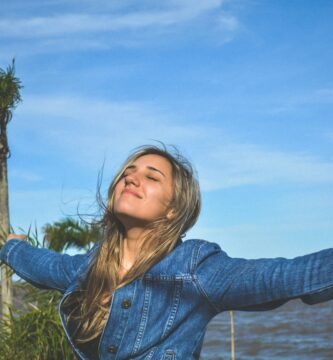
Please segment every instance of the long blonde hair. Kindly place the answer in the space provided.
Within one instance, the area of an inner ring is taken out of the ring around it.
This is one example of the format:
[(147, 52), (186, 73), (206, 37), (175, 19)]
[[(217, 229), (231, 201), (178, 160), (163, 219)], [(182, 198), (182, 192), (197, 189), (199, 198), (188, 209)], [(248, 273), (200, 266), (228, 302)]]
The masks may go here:
[[(78, 342), (87, 342), (100, 335), (105, 325), (110, 305), (109, 301), (114, 292), (147, 272), (151, 266), (167, 255), (175, 246), (179, 238), (183, 236), (195, 223), (199, 215), (201, 204), (200, 189), (193, 169), (189, 161), (174, 149), (173, 153), (169, 152), (163, 144), (163, 147), (151, 146), (144, 146), (137, 149), (125, 162), (113, 180), (108, 191), (108, 200), (104, 208), (104, 214), (100, 222), (104, 231), (104, 239), (101, 243), (90, 265), (84, 281), (82, 282), (80, 292), (68, 298), (67, 304), (73, 309), (69, 317), (69, 321), (74, 319), (77, 325), (74, 336)], [(173, 186), (174, 192), (170, 207), (173, 211), (172, 218), (161, 218), (149, 224), (147, 228), (147, 234), (138, 256), (133, 265), (122, 279), (118, 275), (122, 258), (122, 242), (125, 230), (113, 211), (115, 186), (121, 178), (125, 169), (142, 156), (151, 154), (158, 155), (167, 159), (172, 165)]]

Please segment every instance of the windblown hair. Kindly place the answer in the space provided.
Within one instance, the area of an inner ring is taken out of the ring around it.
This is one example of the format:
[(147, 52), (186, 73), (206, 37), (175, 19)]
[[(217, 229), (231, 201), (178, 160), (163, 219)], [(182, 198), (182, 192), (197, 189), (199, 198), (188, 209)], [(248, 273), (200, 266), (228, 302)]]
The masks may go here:
[[(143, 275), (155, 264), (169, 253), (175, 246), (178, 240), (195, 224), (200, 211), (201, 201), (199, 185), (192, 167), (188, 160), (175, 150), (171, 154), (164, 145), (160, 147), (154, 146), (144, 146), (139, 148), (127, 159), (109, 187), (107, 203), (104, 207), (104, 214), (100, 222), (104, 232), (104, 239), (101, 243), (89, 267), (87, 275), (81, 285), (80, 291), (68, 297), (66, 302), (72, 310), (69, 315), (69, 320), (76, 324), (74, 337), (77, 342), (86, 342), (94, 339), (102, 333), (108, 316), (112, 295), (115, 291)], [(114, 212), (114, 205), (115, 187), (128, 166), (142, 156), (152, 154), (162, 156), (172, 164), (173, 190), (173, 195), (170, 205), (173, 215), (171, 219), (166, 217), (160, 218), (149, 224), (143, 244), (133, 265), (123, 278), (118, 277), (122, 256), (122, 243), (124, 236), (124, 228)]]

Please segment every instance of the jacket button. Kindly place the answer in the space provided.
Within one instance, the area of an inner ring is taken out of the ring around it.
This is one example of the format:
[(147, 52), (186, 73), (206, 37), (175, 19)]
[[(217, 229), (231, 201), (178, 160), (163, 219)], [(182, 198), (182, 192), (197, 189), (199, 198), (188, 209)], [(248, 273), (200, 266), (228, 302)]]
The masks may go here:
[(123, 309), (127, 309), (131, 307), (131, 301), (128, 299), (126, 299), (122, 301), (121, 306)]
[(112, 345), (108, 347), (108, 352), (111, 353), (115, 354), (117, 351), (117, 347)]

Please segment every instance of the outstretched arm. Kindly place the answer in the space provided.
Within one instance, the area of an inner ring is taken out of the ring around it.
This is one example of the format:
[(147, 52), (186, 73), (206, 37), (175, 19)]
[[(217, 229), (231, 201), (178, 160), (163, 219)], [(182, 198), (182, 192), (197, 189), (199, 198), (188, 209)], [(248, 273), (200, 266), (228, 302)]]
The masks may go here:
[(293, 298), (299, 298), (310, 304), (333, 299), (333, 249), (324, 250), (311, 254), (290, 259), (281, 258), (248, 260), (237, 258), (230, 258), (217, 244), (203, 243), (198, 253), (198, 262), (195, 275), (198, 287), (207, 300), (214, 306), (217, 311), (230, 310), (268, 310), (276, 307)]
[(12, 268), (17, 275), (32, 284), (40, 288), (49, 289), (55, 289), (64, 292), (77, 276), (78, 271), (86, 265), (89, 260), (89, 254), (71, 256), (66, 254), (62, 254), (43, 248), (37, 248), (29, 244), (25, 241), (22, 241), (23, 237), (19, 240), (17, 235), (7, 237), (12, 240), (7, 241), (0, 251), (0, 260)]

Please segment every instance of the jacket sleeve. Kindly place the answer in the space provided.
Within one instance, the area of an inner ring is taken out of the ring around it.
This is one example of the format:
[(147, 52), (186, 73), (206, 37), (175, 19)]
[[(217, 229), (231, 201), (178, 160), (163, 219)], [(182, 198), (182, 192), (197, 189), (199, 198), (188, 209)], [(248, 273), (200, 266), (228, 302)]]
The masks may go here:
[(238, 258), (230, 258), (217, 244), (202, 242), (194, 258), (196, 263), (194, 276), (199, 289), (208, 302), (219, 312), (225, 310), (269, 310), (281, 305), (290, 299), (299, 298), (307, 304), (312, 304), (333, 299), (333, 249), (329, 249), (291, 259), (280, 258), (247, 260)]
[(75, 279), (80, 268), (86, 266), (89, 258), (89, 254), (71, 256), (66, 254), (62, 254), (43, 248), (37, 248), (27, 243), (26, 241), (13, 239), (6, 242), (0, 252), (0, 260), (12, 268), (16, 274), (33, 285), (40, 288), (47, 289), (55, 289), (64, 292)]

